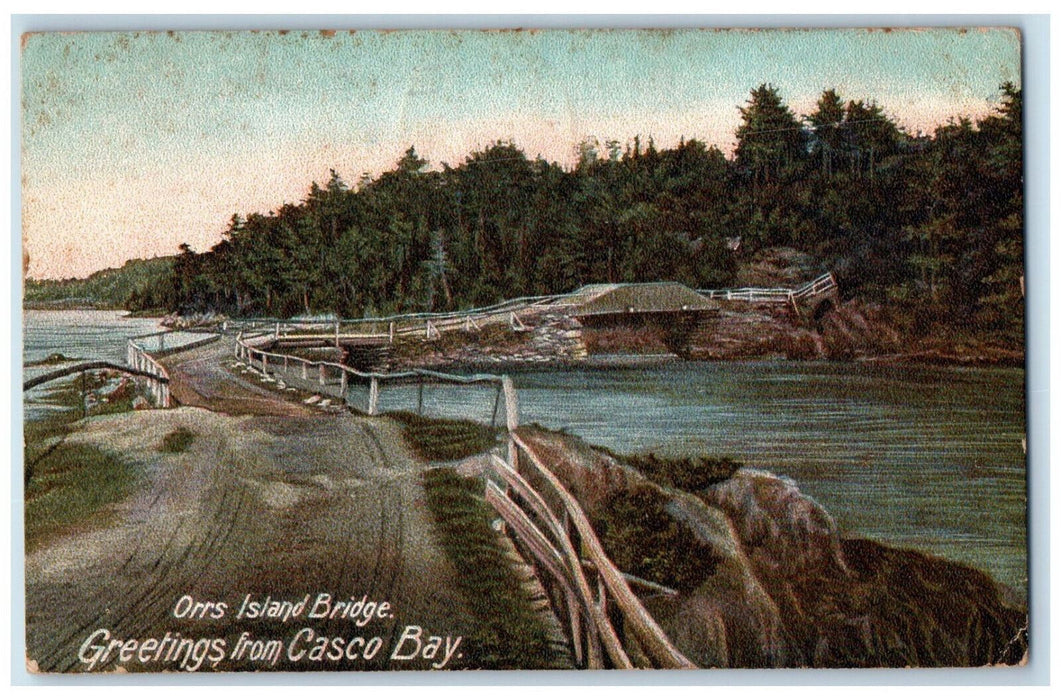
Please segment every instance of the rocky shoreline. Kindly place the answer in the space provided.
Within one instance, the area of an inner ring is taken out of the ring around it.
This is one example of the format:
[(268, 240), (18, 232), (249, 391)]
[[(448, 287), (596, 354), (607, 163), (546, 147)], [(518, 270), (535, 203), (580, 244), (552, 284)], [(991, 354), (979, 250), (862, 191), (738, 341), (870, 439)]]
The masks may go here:
[[(1028, 613), (1016, 594), (977, 569), (914, 550), (891, 546), (840, 531), (830, 514), (790, 480), (764, 471), (744, 468), (705, 484), (666, 484), (573, 436), (527, 427), (520, 432), (583, 506), (617, 565), (669, 560), (654, 576), (685, 572), (676, 579), (661, 581), (678, 589), (678, 595), (645, 601), (672, 641), (698, 666), (709, 668), (792, 668), (966, 667), (1025, 664), (1028, 645)], [(683, 555), (674, 560), (676, 543)]]

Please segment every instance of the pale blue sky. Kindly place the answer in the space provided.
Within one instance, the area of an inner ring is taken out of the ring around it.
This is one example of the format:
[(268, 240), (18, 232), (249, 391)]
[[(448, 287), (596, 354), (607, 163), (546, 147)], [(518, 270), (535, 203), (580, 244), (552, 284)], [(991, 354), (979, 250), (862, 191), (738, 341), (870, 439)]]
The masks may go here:
[(808, 113), (823, 89), (836, 88), (845, 99), (874, 99), (908, 130), (927, 130), (955, 115), (981, 116), (998, 103), (998, 86), (1006, 80), (1020, 84), (1020, 37), (1010, 30), (835, 30), (609, 31), (320, 33), (234, 32), (34, 34), (25, 38), (22, 54), (23, 232), (32, 277), (80, 275), (136, 257), (173, 253), (182, 240), (201, 251), (218, 241), (231, 213), (268, 210), (303, 197), (311, 180), (324, 181), (333, 167), (349, 182), (390, 167), (411, 143), (433, 164), (459, 162), (469, 151), (510, 138), (530, 154), (570, 164), (580, 140), (653, 136), (663, 146), (694, 136), (729, 151), (749, 90), (764, 82), (773, 83), (796, 113)]

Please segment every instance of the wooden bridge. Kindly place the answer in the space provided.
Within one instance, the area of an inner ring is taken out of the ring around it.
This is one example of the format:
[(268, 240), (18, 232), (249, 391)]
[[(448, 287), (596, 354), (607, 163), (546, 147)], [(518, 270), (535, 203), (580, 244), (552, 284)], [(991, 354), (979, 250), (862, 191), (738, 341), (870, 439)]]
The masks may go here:
[(835, 295), (838, 287), (834, 274), (829, 272), (796, 288), (742, 288), (693, 290), (681, 284), (669, 282), (600, 284), (588, 285), (568, 294), (516, 298), (489, 306), (456, 312), (403, 314), (376, 318), (313, 320), (285, 320), (266, 318), (253, 318), (227, 322), (234, 328), (273, 329), (272, 348), (345, 347), (387, 347), (404, 339), (434, 340), (451, 331), (476, 331), (488, 326), (506, 326), (515, 332), (529, 331), (530, 327), (525, 321), (531, 315), (546, 312), (566, 314), (582, 321), (602, 322), (609, 317), (630, 317), (653, 318), (664, 324), (673, 324), (679, 316), (683, 321), (719, 309), (721, 304), (732, 301), (787, 304), (802, 316), (806, 307), (818, 299)]

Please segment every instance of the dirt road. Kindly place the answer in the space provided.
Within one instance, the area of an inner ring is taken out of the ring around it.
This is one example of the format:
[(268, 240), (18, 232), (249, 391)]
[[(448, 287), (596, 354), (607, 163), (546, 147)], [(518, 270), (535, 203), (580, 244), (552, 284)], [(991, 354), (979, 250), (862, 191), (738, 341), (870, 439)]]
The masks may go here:
[[(90, 418), (69, 440), (101, 446), (136, 462), (144, 472), (137, 493), (84, 526), (26, 555), (27, 651), (31, 668), (47, 671), (112, 670), (150, 671), (189, 670), (203, 654), (200, 670), (313, 670), (426, 668), (441, 662), (448, 648), (453, 651), (445, 668), (464, 668), (474, 664), (454, 642), (474, 617), (455, 586), (455, 570), (437, 546), (418, 474), (427, 466), (412, 457), (395, 425), (385, 420), (316, 412), (297, 403), (286, 402), (220, 368), (229, 340), (166, 359), (181, 408)], [(351, 619), (308, 619), (309, 609), (322, 593), (334, 601), (388, 602), (393, 613), (359, 626)], [(307, 608), (285, 620), (237, 617), (247, 595), (253, 600), (302, 602), (309, 595)], [(178, 649), (176, 638), (223, 640), (220, 650), (206, 644), (199, 652), (144, 651), (144, 640), (158, 639), (162, 649)], [(422, 628), (421, 643), (431, 636), (447, 638), (429, 659), (429, 644), (420, 645), (420, 654), (406, 659), (418, 646), (411, 638), (396, 650), (408, 626)], [(162, 451), (163, 436), (183, 428), (195, 436), (185, 452)], [(380, 650), (371, 658), (347, 658), (353, 638), (379, 639)], [(238, 658), (235, 653), (244, 632), (270, 655), (253, 661), (250, 646)], [(318, 660), (310, 659), (321, 636), (343, 639)], [(127, 654), (113, 644), (105, 660), (97, 659), (111, 640), (132, 641)], [(190, 601), (215, 604), (193, 616), (184, 612)], [(271, 650), (281, 648), (274, 663)]]

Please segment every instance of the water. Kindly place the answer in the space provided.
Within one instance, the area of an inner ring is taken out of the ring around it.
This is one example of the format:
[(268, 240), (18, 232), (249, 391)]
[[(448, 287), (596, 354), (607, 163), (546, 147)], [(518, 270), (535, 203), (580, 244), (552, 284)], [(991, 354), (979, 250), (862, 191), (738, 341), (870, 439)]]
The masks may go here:
[[(23, 356), (24, 363), (42, 360), (52, 353), (59, 352), (70, 357), (88, 360), (108, 360), (118, 362), (125, 362), (127, 338), (161, 330), (158, 319), (146, 318), (125, 318), (125, 311), (37, 310), (26, 310), (23, 314), (23, 333), (24, 337)], [(27, 376), (32, 376), (29, 372), (38, 368), (27, 368)]]
[[(125, 318), (126, 311), (26, 310), (23, 314), (23, 364), (42, 360), (54, 353), (59, 353), (78, 361), (105, 360), (124, 364), (126, 360), (127, 338), (161, 330), (158, 319), (144, 318)], [(46, 384), (24, 394), (26, 418), (32, 419), (43, 415), (50, 407), (40, 399), (49, 390)], [(24, 368), (24, 375), (26, 379), (63, 367), (65, 363)]]
[[(843, 363), (769, 362), (673, 363), (651, 368), (566, 371), (526, 371), (512, 374), (519, 395), (521, 420), (568, 431), (621, 452), (653, 451), (675, 455), (728, 455), (793, 479), (830, 512), (844, 531), (937, 554), (982, 568), (1023, 596), (1026, 592), (1026, 471), (1021, 439), (1024, 434), (1024, 372), (1020, 369), (921, 368), (870, 367)], [(158, 330), (155, 319), (123, 319), (118, 312), (26, 311), (24, 360), (42, 359), (54, 351), (78, 357), (124, 361), (126, 337)], [(424, 387), (424, 406), (429, 414), (492, 420), (495, 405), (500, 423), (505, 419), (495, 388)], [(383, 386), (380, 410), (416, 409), (417, 388)], [(351, 387), (351, 400), (364, 403), (363, 387)]]
[[(1022, 595), (1026, 592), (1026, 499), (1024, 437), (1024, 371), (1020, 369), (920, 368), (873, 367), (847, 363), (775, 362), (729, 362), (725, 363), (673, 363), (647, 369), (518, 372), (511, 375), (519, 393), (521, 420), (568, 431), (621, 452), (654, 452), (673, 455), (727, 455), (789, 477), (833, 514), (843, 531), (937, 554), (984, 569)], [(424, 406), (429, 413), (491, 420), (497, 390), (427, 387), (424, 393)], [(383, 389), (380, 409), (416, 408), (416, 388)]]

